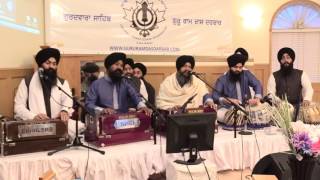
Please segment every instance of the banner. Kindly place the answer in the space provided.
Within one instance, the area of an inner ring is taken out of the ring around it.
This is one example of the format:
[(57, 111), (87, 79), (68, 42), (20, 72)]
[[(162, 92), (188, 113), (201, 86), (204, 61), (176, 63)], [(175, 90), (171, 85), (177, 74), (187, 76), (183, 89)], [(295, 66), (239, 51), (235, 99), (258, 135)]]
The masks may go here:
[(232, 50), (232, 12), (230, 12), (231, 0), (225, 0), (223, 1), (217, 0), (188, 1), (182, 0), (80, 0), (45, 0), (46, 12), (45, 18), (46, 34), (46, 44), (52, 46), (58, 47), (63, 53), (70, 54), (107, 54), (115, 51), (130, 54), (165, 55), (177, 55), (186, 54), (202, 56), (224, 56), (229, 54)]

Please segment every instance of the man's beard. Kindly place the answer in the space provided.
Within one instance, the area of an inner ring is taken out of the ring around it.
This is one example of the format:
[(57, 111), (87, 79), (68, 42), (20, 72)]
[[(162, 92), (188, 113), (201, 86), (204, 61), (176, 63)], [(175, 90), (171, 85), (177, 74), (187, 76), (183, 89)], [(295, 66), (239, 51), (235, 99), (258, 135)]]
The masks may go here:
[(180, 72), (180, 70), (177, 74), (177, 80), (181, 87), (190, 82), (192, 77), (189, 71)]
[(236, 71), (238, 72), (235, 72), (231, 70), (229, 70), (230, 74), (230, 80), (235, 81), (233, 82), (240, 81), (240, 79), (242, 72)]
[(293, 63), (283, 63), (285, 64), (281, 64), (280, 71), (285, 75), (287, 75), (291, 73), (293, 69)]
[(120, 69), (115, 69), (117, 70), (109, 71), (109, 74), (108, 72), (109, 76), (113, 82), (119, 82), (122, 78), (123, 71)]
[(55, 69), (50, 68), (48, 69), (44, 69), (43, 73), (44, 77), (44, 83), (45, 83), (47, 87), (54, 87), (52, 86), (56, 85), (57, 81), (57, 70)]

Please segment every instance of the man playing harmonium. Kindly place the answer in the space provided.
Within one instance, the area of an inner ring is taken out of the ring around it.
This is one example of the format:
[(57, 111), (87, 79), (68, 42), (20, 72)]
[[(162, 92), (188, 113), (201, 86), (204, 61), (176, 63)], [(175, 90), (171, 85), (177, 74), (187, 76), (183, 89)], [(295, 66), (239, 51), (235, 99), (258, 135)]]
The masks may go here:
[[(259, 81), (250, 71), (244, 68), (245, 63), (248, 58), (240, 53), (235, 53), (227, 58), (228, 65), (229, 67), (229, 71), (219, 77), (215, 84), (216, 91), (212, 92), (211, 96), (206, 96), (206, 101), (213, 100), (219, 104), (220, 108), (217, 112), (217, 120), (220, 122), (224, 122), (226, 112), (233, 106), (223, 97), (226, 97), (235, 104), (239, 105), (243, 104), (247, 102), (251, 105), (257, 105), (262, 97), (262, 87)], [(255, 94), (254, 97), (251, 97), (250, 87), (252, 87)]]
[(35, 57), (36, 62), (39, 68), (38, 70), (33, 73), (32, 77), (27, 77), (22, 80), (17, 90), (14, 102), (14, 107), (15, 117), (24, 120), (45, 120), (58, 118), (64, 121), (68, 121), (71, 114), (73, 110), (72, 108), (73, 102), (70, 98), (58, 89), (58, 86), (71, 95), (71, 92), (68, 81), (62, 79), (57, 76), (57, 67), (59, 63), (60, 59), (60, 53), (58, 49), (52, 48), (47, 48), (39, 51)]
[(122, 113), (127, 113), (129, 108), (128, 103), (128, 96), (133, 102), (138, 110), (143, 110), (146, 114), (150, 115), (151, 111), (146, 106), (133, 86), (127, 79), (123, 78), (124, 59), (125, 61), (127, 56), (123, 53), (112, 53), (106, 57), (104, 64), (107, 72), (106, 76), (95, 81), (91, 86), (87, 93), (85, 105), (91, 113), (103, 113), (107, 114)]
[(277, 55), (277, 58), (280, 64), (280, 70), (274, 72), (269, 78), (267, 89), (269, 93), (275, 95), (281, 99), (287, 98), (288, 102), (292, 104), (296, 108), (301, 102), (304, 106), (308, 106), (312, 100), (313, 90), (311, 82), (307, 74), (303, 71), (298, 69), (294, 69), (293, 65), (295, 58), (295, 52), (290, 48), (286, 47), (281, 49), (280, 49)]
[[(190, 104), (187, 105), (187, 108), (197, 108), (203, 104), (203, 99), (204, 95), (208, 94), (208, 90), (206, 86), (202, 81), (197, 78), (193, 77), (191, 73), (195, 65), (194, 57), (185, 55), (184, 55), (177, 58), (176, 63), (176, 67), (177, 71), (166, 78), (160, 85), (159, 94), (156, 99), (157, 108), (164, 110), (171, 111), (177, 111), (181, 106), (185, 102), (192, 96), (197, 95), (193, 99)], [(211, 107), (215, 105), (211, 102), (207, 104)]]

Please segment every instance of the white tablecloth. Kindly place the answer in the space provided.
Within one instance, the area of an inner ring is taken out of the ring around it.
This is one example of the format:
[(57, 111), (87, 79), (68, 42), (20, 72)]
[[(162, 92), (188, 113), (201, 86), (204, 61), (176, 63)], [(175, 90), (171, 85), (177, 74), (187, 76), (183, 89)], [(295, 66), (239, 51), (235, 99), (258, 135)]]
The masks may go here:
[[(167, 160), (172, 160), (181, 158), (181, 154), (165, 154), (165, 138), (161, 138), (161, 144), (158, 135), (158, 141), (157, 145), (153, 145), (153, 140), (101, 148), (106, 151), (105, 156), (90, 150), (90, 156), (86, 175), (86, 179), (99, 180), (109, 179), (114, 180), (147, 179), (151, 174), (165, 170)], [(9, 156), (0, 158), (0, 180), (25, 180), (36, 179), (47, 170), (52, 169), (57, 175), (56, 179), (67, 180), (77, 176), (84, 180), (87, 158), (87, 148), (72, 148), (48, 157), (46, 152)], [(214, 150), (201, 152), (201, 156), (211, 162), (216, 164), (218, 170), (237, 169), (242, 169), (242, 155), (241, 140), (243, 140), (243, 167), (253, 168), (256, 162), (265, 155), (275, 152), (288, 150), (287, 144), (283, 136), (279, 134), (273, 135), (267, 135), (262, 131), (256, 131), (257, 138), (261, 154), (258, 156), (258, 147), (255, 140), (254, 135), (241, 137), (239, 134), (237, 139), (233, 139), (233, 132), (221, 131), (215, 135)]]

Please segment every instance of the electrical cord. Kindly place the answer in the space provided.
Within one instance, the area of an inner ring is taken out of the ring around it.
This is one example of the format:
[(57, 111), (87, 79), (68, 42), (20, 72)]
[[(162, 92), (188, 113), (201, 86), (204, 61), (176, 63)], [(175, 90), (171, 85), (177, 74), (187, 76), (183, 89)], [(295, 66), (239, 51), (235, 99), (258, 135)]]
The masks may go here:
[[(260, 151), (260, 149), (257, 138), (255, 128), (253, 128), (254, 135), (256, 144), (258, 150), (259, 160), (261, 158)], [(249, 105), (249, 117), (247, 118), (250, 118), (250, 114), (252, 114), (251, 108)]]
[[(191, 180), (193, 180), (193, 178), (190, 170), (188, 164), (186, 164), (187, 169), (189, 174), (191, 178)], [(184, 152), (182, 153), (184, 161), (186, 162)]]
[(204, 165), (206, 173), (207, 173), (208, 179), (209, 180), (211, 180), (209, 173), (207, 169), (207, 167), (204, 161), (203, 159), (202, 161), (202, 158), (200, 154), (200, 151), (198, 151), (198, 152), (200, 159), (201, 160), (203, 165)]
[(241, 164), (241, 180), (242, 180), (243, 172), (244, 168), (243, 167), (243, 162), (244, 156), (243, 152), (244, 154), (243, 141), (243, 135), (240, 135), (241, 139), (241, 149), (242, 151), (241, 155), (242, 153)]
[[(85, 170), (84, 180), (86, 179), (87, 172), (88, 168), (89, 158), (90, 158), (90, 154), (89, 151), (90, 153), (89, 148), (86, 148), (88, 149), (87, 154), (87, 160)], [(88, 146), (89, 147), (89, 143), (87, 144)]]

